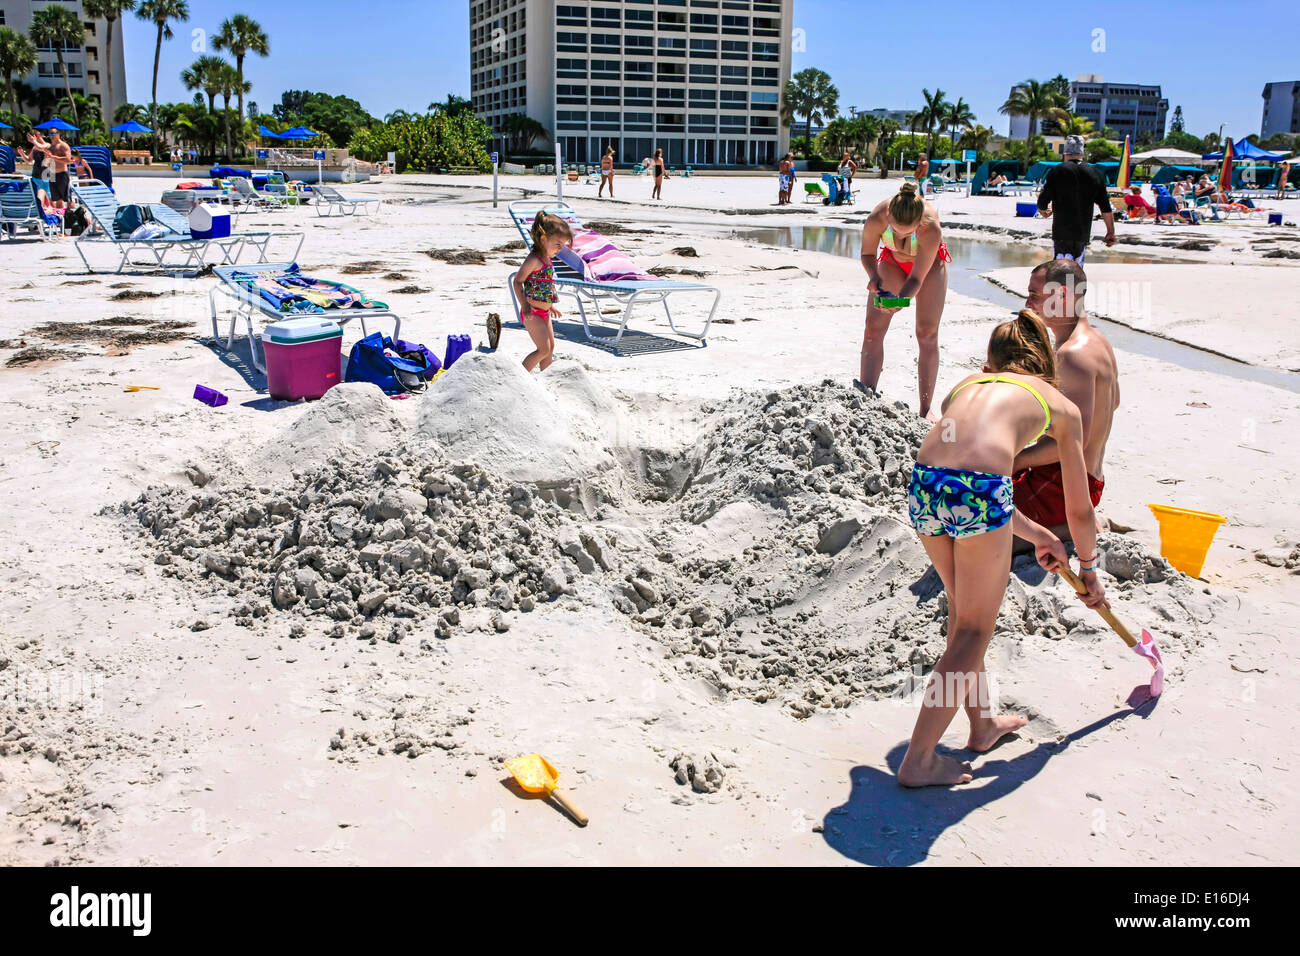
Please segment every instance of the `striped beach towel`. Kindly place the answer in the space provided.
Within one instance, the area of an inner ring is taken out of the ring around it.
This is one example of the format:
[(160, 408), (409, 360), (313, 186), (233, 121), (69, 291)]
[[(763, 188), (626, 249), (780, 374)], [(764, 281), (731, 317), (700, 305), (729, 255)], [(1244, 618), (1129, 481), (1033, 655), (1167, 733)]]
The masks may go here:
[(631, 260), (608, 239), (595, 230), (575, 228), (573, 232), (572, 248), (584, 266), (584, 278), (593, 281), (613, 281), (620, 280), (653, 281), (658, 278), (639, 269)]

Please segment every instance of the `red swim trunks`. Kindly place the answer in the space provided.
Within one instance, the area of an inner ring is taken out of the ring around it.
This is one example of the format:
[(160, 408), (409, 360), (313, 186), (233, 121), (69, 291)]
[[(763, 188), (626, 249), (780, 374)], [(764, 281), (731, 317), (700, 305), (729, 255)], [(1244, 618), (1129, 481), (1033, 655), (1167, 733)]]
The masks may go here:
[[(895, 257), (892, 249), (882, 245), (878, 255), (878, 262), (889, 262), (899, 267), (906, 275), (910, 275), (915, 261), (906, 261), (900, 260)], [(946, 263), (951, 263), (953, 259), (945, 242), (941, 242), (937, 254), (937, 260)]]
[[(1013, 476), (1013, 498), (1016, 509), (1021, 511), (1025, 516), (1049, 529), (1067, 523), (1065, 501), (1059, 462), (1022, 470)], [(1100, 502), (1105, 481), (1089, 475), (1088, 482), (1090, 499), (1094, 507)]]

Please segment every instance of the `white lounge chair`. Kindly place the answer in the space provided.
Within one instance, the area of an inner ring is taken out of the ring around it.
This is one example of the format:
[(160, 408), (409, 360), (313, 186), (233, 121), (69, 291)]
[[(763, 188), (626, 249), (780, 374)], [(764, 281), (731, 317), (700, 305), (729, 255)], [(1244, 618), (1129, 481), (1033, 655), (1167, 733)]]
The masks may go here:
[(368, 210), (368, 214), (378, 214), (383, 200), (376, 198), (346, 198), (334, 187), (321, 183), (311, 186), (314, 198), (312, 204), (318, 216), (327, 217), (336, 214), (348, 216), (360, 214), (362, 210)]
[[(253, 283), (267, 274), (281, 274), (297, 268), (294, 262), (276, 262), (245, 266), (224, 264), (213, 269), (218, 281), (210, 290), (209, 299), (214, 344), (223, 342), (218, 326), (218, 292), (233, 303), (224, 346), (227, 350), (233, 349), (238, 321), (243, 318), (253, 364), (258, 371), (265, 373), (265, 362), (253, 322), (255, 318), (274, 321), (297, 315), (319, 315), (330, 318), (343, 327), (353, 318), (360, 320), (363, 336), (367, 334), (366, 319), (389, 318), (394, 322), (393, 340), (400, 338), (401, 318), (384, 303), (375, 301), (374, 308), (330, 309), (304, 307), (292, 312), (281, 311), (263, 296)], [(339, 282), (339, 287), (351, 291), (358, 291)]]
[[(617, 346), (623, 337), (634, 306), (646, 304), (662, 304), (673, 334), (699, 341), (702, 347), (707, 344), (706, 337), (721, 297), (720, 289), (708, 285), (667, 280), (631, 280), (597, 281), (589, 280), (558, 256), (554, 264), (557, 292), (572, 296), (577, 304), (587, 340), (604, 345)], [(519, 200), (509, 204), (509, 213), (527, 247), (531, 250), (531, 225), (539, 210), (562, 217), (575, 228), (581, 228), (581, 221), (573, 207), (565, 202)], [(711, 293), (713, 297), (702, 331), (697, 334), (678, 330), (667, 300), (674, 293), (698, 293)], [(617, 332), (611, 336), (593, 335), (587, 315), (587, 306), (593, 308), (598, 318), (602, 312), (601, 306), (608, 303), (617, 304), (621, 309)], [(517, 316), (520, 304), (514, 299), (513, 274), (507, 285)]]
[(19, 228), (35, 227), (35, 234), (43, 239), (60, 234), (60, 229), (46, 222), (42, 208), (30, 179), (15, 179), (7, 179), (0, 187), (0, 238), (16, 237)]
[[(77, 237), (75, 246), (88, 272), (94, 272), (85, 253), (86, 247), (107, 246), (119, 252), (120, 260), (116, 272), (121, 273), (127, 265), (150, 265), (130, 259), (132, 252), (147, 251), (153, 258), (152, 265), (172, 274), (183, 274), (188, 271), (197, 272), (207, 264), (205, 257), (210, 249), (218, 249), (223, 263), (236, 263), (246, 247), (257, 250), (259, 262), (266, 262), (268, 244), (272, 239), (297, 237), (294, 259), (299, 254), (304, 238), (304, 233), (247, 232), (214, 239), (195, 238), (190, 234), (188, 220), (171, 208), (161, 204), (150, 204), (150, 210), (155, 219), (170, 230), (168, 235), (151, 239), (134, 239), (116, 234), (115, 219), (120, 206), (116, 195), (100, 181), (93, 181), (88, 185), (71, 186), (72, 194), (85, 209), (95, 228), (87, 230)], [(167, 260), (172, 252), (185, 257), (179, 264)]]
[(232, 181), (236, 194), (240, 200), (241, 204), (266, 209), (280, 209), (287, 206), (290, 196), (258, 191), (249, 180), (242, 177), (236, 177)]

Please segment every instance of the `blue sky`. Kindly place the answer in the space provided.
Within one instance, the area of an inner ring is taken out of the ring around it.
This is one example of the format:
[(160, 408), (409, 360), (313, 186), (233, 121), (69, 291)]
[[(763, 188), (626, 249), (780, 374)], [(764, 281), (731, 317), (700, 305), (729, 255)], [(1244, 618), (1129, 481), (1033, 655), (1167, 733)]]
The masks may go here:
[[(1194, 0), (1148, 12), (1131, 3), (1096, 0), (1088, 4), (1034, 3), (1021, 15), (998, 3), (970, 10), (955, 5), (795, 0), (795, 27), (804, 31), (806, 51), (794, 53), (793, 69), (816, 65), (830, 73), (841, 92), (841, 108), (917, 107), (921, 88), (942, 88), (951, 100), (961, 96), (971, 103), (979, 121), (1005, 134), (1007, 120), (996, 112), (1012, 84), (1023, 79), (1096, 72), (1111, 81), (1162, 84), (1171, 107), (1182, 104), (1189, 131), (1200, 134), (1226, 126), (1235, 137), (1259, 130), (1264, 82), (1300, 78), (1294, 23), (1284, 29), (1221, 27), (1223, 5)], [(271, 38), (272, 57), (247, 61), (245, 74), (255, 84), (251, 96), (266, 112), (286, 87), (349, 94), (378, 116), (397, 108), (419, 110), (450, 92), (468, 95), (468, 2), (464, 0), (279, 0), (270, 4), (243, 4), (230, 0), (190, 0), (191, 17), (164, 46), (159, 77), (160, 101), (189, 99), (177, 77), (197, 55), (192, 29), (215, 32), (226, 15), (245, 11), (261, 22)], [(131, 17), (125, 24), (129, 93), (133, 102), (149, 101), (154, 34), (152, 25)], [(1266, 21), (1287, 16), (1278, 8), (1267, 8)], [(1210, 33), (1248, 40), (1210, 40)], [(1181, 25), (1166, 25), (1176, 11)]]

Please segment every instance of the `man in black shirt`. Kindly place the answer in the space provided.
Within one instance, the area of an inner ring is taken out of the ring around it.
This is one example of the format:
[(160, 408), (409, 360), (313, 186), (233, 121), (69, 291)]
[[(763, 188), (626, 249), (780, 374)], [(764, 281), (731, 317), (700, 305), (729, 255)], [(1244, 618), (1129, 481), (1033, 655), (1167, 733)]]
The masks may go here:
[(1068, 136), (1064, 148), (1064, 161), (1050, 172), (1038, 197), (1037, 205), (1042, 215), (1053, 218), (1052, 234), (1055, 258), (1066, 258), (1082, 263), (1089, 243), (1094, 206), (1100, 211), (1107, 228), (1105, 243), (1109, 247), (1115, 243), (1114, 218), (1103, 176), (1095, 167), (1083, 162), (1083, 142), (1080, 136)]

